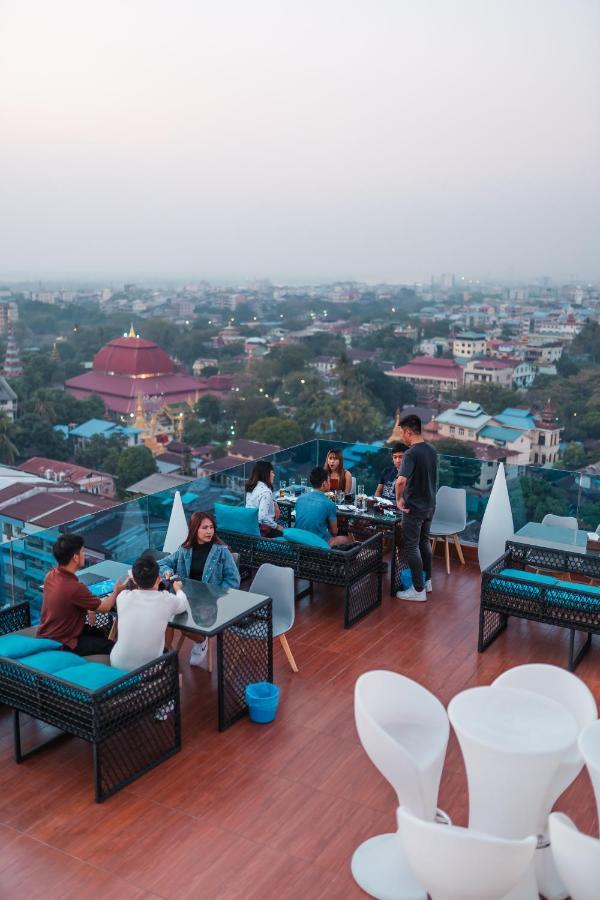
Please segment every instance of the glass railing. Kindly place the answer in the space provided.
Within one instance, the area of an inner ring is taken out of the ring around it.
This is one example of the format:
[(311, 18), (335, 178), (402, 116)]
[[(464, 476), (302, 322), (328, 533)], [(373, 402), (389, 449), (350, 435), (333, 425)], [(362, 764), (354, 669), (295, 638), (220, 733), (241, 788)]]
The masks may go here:
[[(39, 530), (29, 524), (18, 538), (0, 544), (0, 584), (2, 604), (30, 600), (34, 616), (41, 606), (41, 593), (44, 576), (53, 565), (52, 546), (61, 532), (76, 531), (84, 537), (88, 563), (109, 559), (131, 564), (146, 547), (162, 550), (176, 488), (129, 501), (107, 510), (51, 529)], [(516, 531), (528, 521), (540, 521), (546, 513), (576, 516), (582, 529), (592, 530), (600, 523), (600, 479), (565, 471), (527, 466), (505, 465), (506, 475)], [(370, 495), (375, 491), (381, 471), (390, 464), (390, 449), (380, 444), (353, 443), (316, 439), (267, 456), (276, 469), (276, 484), (283, 480), (288, 484), (300, 484), (300, 478), (308, 478), (311, 468), (324, 463), (328, 450), (333, 447), (342, 450), (345, 466)], [(466, 489), (468, 526), (462, 536), (464, 543), (477, 543), (481, 523), (499, 463), (441, 454), (439, 458), (438, 484)], [(244, 484), (254, 467), (254, 460), (216, 474), (207, 474), (178, 486), (187, 516), (197, 510), (211, 510), (216, 502), (237, 505), (244, 502)]]

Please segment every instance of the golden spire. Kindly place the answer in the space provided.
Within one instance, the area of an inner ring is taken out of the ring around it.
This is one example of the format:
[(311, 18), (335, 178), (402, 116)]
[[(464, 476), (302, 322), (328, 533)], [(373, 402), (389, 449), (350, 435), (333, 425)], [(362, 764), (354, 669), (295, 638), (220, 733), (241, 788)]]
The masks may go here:
[(143, 397), (142, 392), (139, 392), (137, 396), (135, 412), (134, 426), (140, 429), (145, 432), (146, 430), (146, 422), (144, 409), (143, 402)]
[(391, 444), (403, 442), (403, 434), (400, 427), (400, 423), (401, 415), (399, 407), (396, 412), (396, 415), (394, 427), (391, 433), (386, 442), (387, 444)]
[(133, 338), (137, 337), (136, 333), (134, 329), (133, 322), (131, 322), (130, 329), (128, 336), (129, 337), (133, 337)]

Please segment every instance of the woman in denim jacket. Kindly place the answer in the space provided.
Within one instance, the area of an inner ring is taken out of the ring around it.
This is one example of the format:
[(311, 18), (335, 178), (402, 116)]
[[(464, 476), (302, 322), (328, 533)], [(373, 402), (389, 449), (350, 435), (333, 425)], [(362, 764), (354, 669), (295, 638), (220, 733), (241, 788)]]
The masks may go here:
[[(192, 578), (220, 588), (240, 588), (240, 575), (231, 553), (224, 543), (217, 536), (215, 519), (209, 512), (195, 512), (191, 519), (187, 538), (176, 551), (160, 560), (159, 565), (161, 577), (174, 575), (178, 578)], [(195, 638), (198, 642), (194, 645), (190, 659), (190, 664), (204, 666), (208, 649), (208, 638)], [(190, 632), (189, 636), (194, 639)]]

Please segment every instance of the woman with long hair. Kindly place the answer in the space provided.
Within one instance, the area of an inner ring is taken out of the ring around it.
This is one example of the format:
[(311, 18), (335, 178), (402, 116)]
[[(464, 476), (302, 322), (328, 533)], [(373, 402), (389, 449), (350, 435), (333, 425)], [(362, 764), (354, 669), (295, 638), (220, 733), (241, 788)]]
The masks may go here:
[(255, 463), (251, 474), (245, 486), (246, 495), (245, 506), (258, 509), (258, 523), (262, 537), (271, 537), (282, 534), (283, 529), (278, 523), (279, 509), (273, 497), (273, 488), (275, 473), (273, 466), (269, 461), (260, 460)]
[[(187, 538), (176, 551), (160, 560), (159, 565), (161, 577), (191, 578), (221, 588), (240, 588), (240, 575), (230, 550), (218, 537), (214, 515), (206, 511), (192, 513)], [(208, 652), (208, 639), (195, 637), (188, 635), (199, 642), (194, 645), (190, 659), (191, 665), (203, 665)]]
[(343, 463), (343, 455), (341, 450), (337, 449), (330, 449), (327, 453), (324, 468), (328, 475), (330, 488), (333, 491), (343, 491), (344, 494), (350, 494), (352, 486), (352, 477), (349, 471), (345, 470)]

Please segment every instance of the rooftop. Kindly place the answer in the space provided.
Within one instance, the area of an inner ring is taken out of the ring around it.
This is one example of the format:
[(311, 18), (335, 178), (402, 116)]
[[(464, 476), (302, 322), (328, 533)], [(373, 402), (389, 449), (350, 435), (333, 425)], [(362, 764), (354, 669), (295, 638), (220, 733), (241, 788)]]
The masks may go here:
[[(322, 898), (326, 900), (358, 900), (365, 896), (353, 882), (349, 862), (356, 847), (371, 835), (395, 830), (396, 796), (361, 748), (354, 723), (353, 694), (357, 676), (376, 668), (397, 670), (427, 687), (445, 705), (461, 690), (492, 682), (503, 669), (537, 660), (564, 666), (568, 633), (517, 620), (481, 655), (475, 649), (479, 610), (480, 574), (474, 566), (455, 566), (448, 577), (440, 560), (435, 562), (433, 579), (443, 603), (402, 605), (385, 594), (382, 607), (346, 632), (340, 625), (340, 597), (335, 590), (316, 586), (315, 600), (299, 602), (291, 643), (300, 671), (292, 674), (278, 642), (274, 644), (274, 679), (283, 693), (276, 722), (258, 727), (245, 718), (222, 734), (215, 729), (216, 675), (182, 664), (182, 751), (101, 805), (93, 804), (89, 746), (74, 738), (63, 739), (17, 767), (12, 760), (10, 708), (0, 708), (3, 765), (0, 770), (3, 849), (0, 870), (4, 897), (106, 897), (133, 900), (138, 897), (187, 898)], [(467, 788), (462, 756), (453, 731), (450, 737), (438, 803), (457, 825), (467, 825)], [(587, 775), (583, 772), (556, 805), (588, 833), (596, 833), (597, 823)], [(599, 650), (593, 648), (576, 670), (600, 702)], [(23, 728), (25, 738), (36, 739), (36, 727), (28, 721)], [(192, 645), (186, 641), (180, 655), (186, 660)]]
[(463, 375), (463, 368), (453, 360), (442, 358), (426, 356), (417, 356), (405, 365), (385, 373), (392, 376), (410, 375), (443, 380), (457, 380), (462, 381)]

